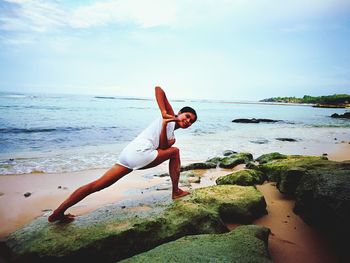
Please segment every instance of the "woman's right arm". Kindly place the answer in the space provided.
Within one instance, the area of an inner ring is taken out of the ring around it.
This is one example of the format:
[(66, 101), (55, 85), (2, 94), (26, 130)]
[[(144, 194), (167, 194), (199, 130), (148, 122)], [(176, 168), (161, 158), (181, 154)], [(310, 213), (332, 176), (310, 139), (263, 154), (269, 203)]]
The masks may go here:
[(158, 105), (162, 115), (163, 119), (166, 118), (171, 118), (175, 116), (173, 109), (168, 100), (165, 93), (161, 87), (157, 86), (155, 88), (155, 94), (157, 102)]

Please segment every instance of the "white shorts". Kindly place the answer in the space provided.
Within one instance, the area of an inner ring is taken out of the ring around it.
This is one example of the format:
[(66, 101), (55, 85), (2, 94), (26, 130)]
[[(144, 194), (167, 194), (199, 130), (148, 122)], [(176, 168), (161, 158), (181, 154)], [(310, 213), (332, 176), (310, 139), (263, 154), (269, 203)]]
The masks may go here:
[(139, 140), (141, 139), (133, 141), (125, 147), (119, 156), (118, 164), (130, 169), (134, 170), (142, 168), (149, 164), (157, 158), (158, 152), (154, 147), (150, 140)]

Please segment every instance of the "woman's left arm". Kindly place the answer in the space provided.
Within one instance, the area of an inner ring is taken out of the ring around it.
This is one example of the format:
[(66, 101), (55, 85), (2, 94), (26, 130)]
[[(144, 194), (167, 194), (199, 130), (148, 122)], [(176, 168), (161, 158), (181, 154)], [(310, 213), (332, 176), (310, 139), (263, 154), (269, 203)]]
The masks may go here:
[(155, 88), (155, 94), (157, 102), (163, 118), (170, 118), (175, 116), (173, 109), (168, 100), (165, 93), (161, 87), (157, 86)]

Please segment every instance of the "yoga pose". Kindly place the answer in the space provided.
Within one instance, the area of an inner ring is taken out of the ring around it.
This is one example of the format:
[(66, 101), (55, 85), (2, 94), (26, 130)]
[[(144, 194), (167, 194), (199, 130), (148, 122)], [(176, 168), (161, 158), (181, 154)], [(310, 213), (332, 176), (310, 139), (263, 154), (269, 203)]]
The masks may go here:
[(169, 172), (172, 183), (172, 198), (175, 199), (189, 194), (188, 192), (181, 190), (178, 186), (180, 171), (180, 158), (179, 149), (172, 146), (175, 142), (174, 131), (179, 128), (185, 129), (189, 127), (196, 121), (197, 117), (195, 110), (189, 107), (183, 107), (176, 116), (169, 102), (164, 91), (160, 87), (156, 87), (155, 92), (156, 100), (160, 109), (162, 117), (155, 120), (140, 134), (130, 143), (126, 147), (120, 154), (118, 162), (111, 168), (100, 178), (77, 189), (47, 218), (49, 222), (59, 221), (64, 222), (69, 222), (74, 220), (74, 215), (68, 214), (64, 214), (67, 209), (94, 192), (99, 191), (111, 185), (135, 169), (145, 169), (157, 166), (167, 160), (169, 160)]

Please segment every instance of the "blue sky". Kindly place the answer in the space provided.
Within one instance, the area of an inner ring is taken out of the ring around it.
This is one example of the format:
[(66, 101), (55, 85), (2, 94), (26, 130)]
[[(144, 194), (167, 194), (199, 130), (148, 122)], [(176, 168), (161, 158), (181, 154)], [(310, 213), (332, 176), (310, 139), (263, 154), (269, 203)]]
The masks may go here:
[(64, 1), (0, 0), (0, 91), (90, 94), (99, 95), (152, 97), (154, 85), (162, 85), (170, 98), (220, 99), (235, 100), (255, 100), (276, 96), (326, 95), (337, 93), (350, 93), (350, 0), (299, 0), (289, 1), (253, 0), (249, 1), (237, 0), (152, 0)]

